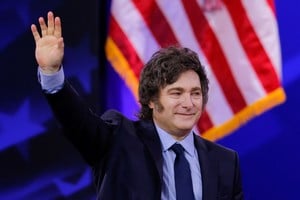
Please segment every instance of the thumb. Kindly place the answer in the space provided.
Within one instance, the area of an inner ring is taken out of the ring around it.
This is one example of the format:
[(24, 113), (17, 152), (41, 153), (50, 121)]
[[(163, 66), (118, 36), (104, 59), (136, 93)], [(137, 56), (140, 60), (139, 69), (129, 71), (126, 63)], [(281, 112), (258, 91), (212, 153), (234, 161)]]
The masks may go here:
[(64, 42), (63, 37), (62, 37), (58, 39), (58, 44), (57, 42), (58, 48), (64, 48)]

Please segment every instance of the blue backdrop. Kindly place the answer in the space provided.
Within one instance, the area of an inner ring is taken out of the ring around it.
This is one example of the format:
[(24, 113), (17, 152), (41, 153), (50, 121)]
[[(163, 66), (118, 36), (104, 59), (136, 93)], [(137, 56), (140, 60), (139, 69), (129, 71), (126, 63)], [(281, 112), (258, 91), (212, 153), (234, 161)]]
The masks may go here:
[[(2, 70), (0, 77), (0, 200), (31, 199), (94, 199), (95, 195), (90, 168), (83, 161), (79, 154), (66, 140), (61, 134), (60, 130), (42, 94), (36, 78), (36, 63), (34, 57), (34, 42), (31, 35), (30, 28), (31, 23), (36, 23), (39, 16), (45, 16), (48, 10), (52, 10), (63, 19), (63, 33), (66, 45), (66, 53), (64, 63), (66, 75), (84, 98), (100, 114), (104, 109), (113, 108), (121, 110), (129, 116), (133, 115), (137, 108), (127, 88), (119, 86), (124, 84), (105, 61), (103, 48), (106, 30), (106, 19), (109, 2), (92, 0), (79, 2), (66, 0), (46, 0), (42, 1), (32, 0), (15, 1), (3, 0), (0, 3), (0, 21), (1, 25), (0, 38), (0, 65)], [(286, 199), (291, 200), (299, 198), (300, 174), (298, 170), (300, 166), (300, 157), (297, 152), (299, 147), (300, 133), (298, 114), (299, 110), (300, 95), (297, 91), (300, 87), (300, 29), (298, 25), (300, 2), (296, 0), (276, 1), (283, 59), (283, 83), (287, 96), (286, 103), (273, 109), (254, 119), (229, 136), (217, 142), (239, 151), (245, 195), (247, 200), (263, 200), (267, 199), (278, 200)], [(122, 97), (130, 95), (126, 100), (119, 102), (119, 98), (115, 98), (117, 93)], [(75, 17), (79, 18), (74, 22)]]

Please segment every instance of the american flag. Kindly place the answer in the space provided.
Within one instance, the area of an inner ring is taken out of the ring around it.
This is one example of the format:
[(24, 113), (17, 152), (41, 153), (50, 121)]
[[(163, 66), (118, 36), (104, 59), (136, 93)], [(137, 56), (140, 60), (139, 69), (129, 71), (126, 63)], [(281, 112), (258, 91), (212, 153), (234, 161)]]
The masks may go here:
[(230, 133), (255, 116), (285, 101), (285, 93), (281, 85), (281, 54), (275, 7), (272, 0), (145, 0), (112, 0), (108, 35), (106, 43), (106, 55), (113, 67), (124, 80), (138, 101), (138, 79), (143, 65), (148, 61), (152, 54), (160, 48), (171, 45), (178, 45), (188, 47), (197, 52), (203, 65), (205, 66), (210, 82), (209, 100), (205, 110), (197, 126), (198, 133), (209, 140), (216, 140)]

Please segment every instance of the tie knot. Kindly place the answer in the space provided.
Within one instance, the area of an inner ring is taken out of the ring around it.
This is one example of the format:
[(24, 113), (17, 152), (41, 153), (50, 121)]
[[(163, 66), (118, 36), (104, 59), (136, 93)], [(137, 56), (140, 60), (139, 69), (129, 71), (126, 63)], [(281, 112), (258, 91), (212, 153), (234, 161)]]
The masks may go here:
[(171, 148), (175, 153), (177, 156), (180, 155), (182, 155), (184, 151), (184, 149), (182, 145), (177, 143), (175, 143), (175, 144), (171, 146)]

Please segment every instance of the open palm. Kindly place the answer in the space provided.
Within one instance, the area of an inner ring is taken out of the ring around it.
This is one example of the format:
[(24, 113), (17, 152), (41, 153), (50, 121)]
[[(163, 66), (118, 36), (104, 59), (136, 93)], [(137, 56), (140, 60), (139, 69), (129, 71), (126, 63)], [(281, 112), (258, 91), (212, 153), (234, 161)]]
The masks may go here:
[(39, 21), (41, 31), (41, 35), (38, 31), (36, 25), (32, 24), (31, 29), (32, 33), (35, 40), (36, 46), (35, 54), (38, 65), (40, 66), (44, 73), (51, 74), (57, 71), (61, 65), (64, 53), (64, 44), (61, 32), (61, 22), (59, 17), (54, 17), (53, 12), (48, 12), (48, 22), (46, 26), (45, 20), (40, 16)]

